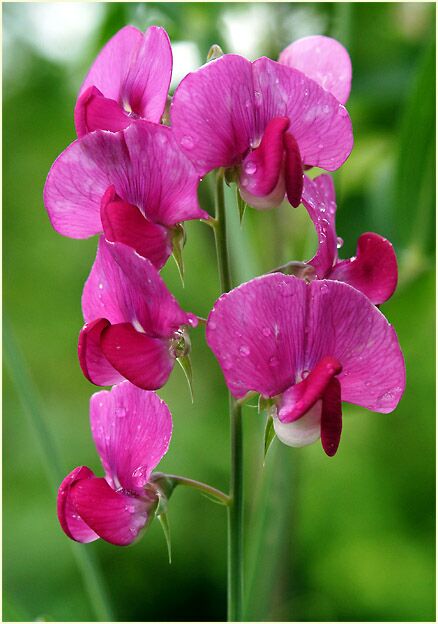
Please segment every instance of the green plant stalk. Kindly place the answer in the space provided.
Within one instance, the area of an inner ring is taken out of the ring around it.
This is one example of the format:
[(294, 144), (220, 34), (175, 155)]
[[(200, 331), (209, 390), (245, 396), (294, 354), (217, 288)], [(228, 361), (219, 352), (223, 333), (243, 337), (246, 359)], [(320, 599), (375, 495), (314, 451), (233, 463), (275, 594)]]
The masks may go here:
[[(54, 439), (44, 420), (39, 393), (32, 379), (25, 361), (14, 338), (10, 324), (4, 316), (3, 333), (3, 340), (5, 359), (5, 363), (14, 386), (41, 448), (46, 475), (55, 493), (64, 475), (61, 463)], [(79, 569), (94, 612), (98, 621), (114, 621), (109, 595), (102, 575), (97, 562), (88, 548), (81, 544), (69, 540)]]
[[(228, 605), (228, 621), (242, 621), (243, 587), (243, 437), (241, 405), (229, 393), (231, 456), (230, 489), (230, 500), (228, 508), (228, 581), (227, 585)], [(214, 229), (221, 291), (228, 292), (232, 287), (230, 266), (227, 243), (226, 220), (224, 194), (224, 169), (219, 169), (217, 173), (215, 200), (215, 217), (216, 221)]]
[(197, 490), (209, 497), (215, 499), (215, 501), (226, 506), (230, 505), (230, 497), (220, 490), (202, 482), (185, 477), (177, 475), (165, 473), (153, 473), (152, 478), (153, 483), (161, 478), (168, 479), (172, 482), (173, 488), (179, 485), (189, 487)]

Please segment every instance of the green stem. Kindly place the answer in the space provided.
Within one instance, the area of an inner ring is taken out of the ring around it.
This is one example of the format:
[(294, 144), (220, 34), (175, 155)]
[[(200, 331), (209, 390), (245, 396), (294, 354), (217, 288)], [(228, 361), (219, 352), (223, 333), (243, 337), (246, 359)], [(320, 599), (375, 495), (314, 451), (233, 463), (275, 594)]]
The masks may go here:
[[(64, 476), (61, 463), (54, 439), (44, 420), (41, 399), (32, 379), (23, 356), (16, 343), (8, 320), (4, 318), (3, 342), (5, 357), (5, 363), (19, 398), (40, 445), (48, 479), (55, 493)], [(110, 605), (109, 594), (97, 562), (90, 551), (84, 545), (69, 541), (79, 569), (94, 612), (98, 621), (115, 621)]]
[[(243, 436), (241, 412), (241, 405), (229, 394), (230, 417), (231, 459), (230, 488), (230, 501), (228, 509), (228, 621), (242, 621), (243, 571)], [(224, 196), (224, 169), (218, 169), (216, 181), (215, 214), (216, 223), (214, 228), (221, 292), (228, 292), (232, 287), (230, 266), (227, 243), (226, 220)]]
[(230, 505), (230, 497), (220, 490), (202, 482), (201, 482), (178, 475), (163, 473), (154, 473), (153, 475), (152, 482), (158, 481), (163, 478), (169, 480), (175, 488), (178, 485), (186, 486), (200, 491), (210, 497), (216, 499), (220, 503), (226, 506)]

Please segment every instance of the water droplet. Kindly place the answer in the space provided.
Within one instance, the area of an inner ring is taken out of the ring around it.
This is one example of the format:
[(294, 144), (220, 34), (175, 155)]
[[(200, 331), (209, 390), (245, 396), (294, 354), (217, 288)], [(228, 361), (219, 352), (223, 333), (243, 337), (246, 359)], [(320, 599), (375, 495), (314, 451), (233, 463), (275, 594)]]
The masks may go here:
[(240, 186), (245, 187), (247, 186), (249, 181), (247, 177), (243, 176), (245, 177), (241, 178), (240, 182)]
[(311, 371), (307, 369), (306, 369), (304, 370), (303, 370), (301, 374), (301, 378), (302, 380), (306, 379), (309, 375)]
[(187, 149), (192, 149), (194, 145), (194, 142), (192, 137), (188, 135), (185, 135), (181, 140), (181, 146)]
[(215, 321), (210, 321), (208, 324), (209, 329), (211, 330), (215, 330), (217, 326)]
[(232, 363), (229, 357), (224, 357), (222, 360), (222, 368), (226, 371), (231, 369), (232, 367)]
[(122, 407), (116, 407), (115, 411), (115, 415), (120, 418), (124, 417), (126, 414), (126, 410), (125, 408), (121, 406)]
[(308, 97), (309, 93), (309, 90), (307, 89), (305, 89), (303, 93), (304, 96), (307, 97)]
[(245, 357), (249, 355), (250, 353), (250, 349), (247, 345), (243, 345), (239, 348), (239, 352), (241, 356)]
[(328, 285), (324, 283), (322, 283), (320, 287), (320, 290), (322, 294), (326, 294), (328, 291)]
[(272, 356), (269, 360), (269, 366), (274, 367), (278, 366), (279, 362), (278, 358), (274, 356)]
[(270, 328), (268, 327), (264, 327), (262, 330), (262, 334), (266, 337), (270, 336), (271, 332)]
[(321, 150), (324, 148), (324, 144), (323, 143), (319, 143), (318, 145), (318, 149)]
[(101, 281), (98, 286), (101, 291), (103, 288), (103, 284)]
[(257, 165), (253, 161), (249, 161), (245, 164), (244, 168), (245, 172), (249, 175), (256, 173), (257, 169)]
[(337, 247), (338, 249), (342, 247), (344, 243), (344, 241), (341, 237), (337, 237)]
[(366, 383), (364, 384), (366, 387), (370, 387), (371, 386), (371, 382), (369, 380), (364, 382)]
[(331, 108), (327, 105), (324, 105), (322, 109), (323, 113), (327, 114), (328, 112), (329, 114), (330, 109)]
[(346, 117), (348, 114), (346, 109), (343, 105), (339, 105), (338, 112), (339, 115), (343, 117)]
[(138, 479), (138, 480), (147, 478), (148, 474), (148, 469), (147, 465), (142, 465), (138, 467), (132, 472), (132, 476), (134, 479)]
[(251, 100), (246, 100), (245, 103), (245, 107), (247, 108), (251, 108), (252, 104)]

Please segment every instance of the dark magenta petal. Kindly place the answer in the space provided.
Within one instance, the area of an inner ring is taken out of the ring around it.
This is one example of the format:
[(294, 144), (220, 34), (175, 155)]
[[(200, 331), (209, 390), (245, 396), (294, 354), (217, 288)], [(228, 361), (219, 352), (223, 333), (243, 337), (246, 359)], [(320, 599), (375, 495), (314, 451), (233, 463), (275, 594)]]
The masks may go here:
[(79, 515), (72, 502), (70, 494), (72, 486), (81, 480), (88, 479), (94, 477), (94, 473), (84, 465), (73, 470), (62, 482), (58, 490), (57, 505), (57, 513), (59, 521), (63, 530), (67, 536), (76, 541), (84, 543), (88, 543), (95, 540), (99, 537), (84, 521)]
[(115, 492), (104, 478), (91, 477), (93, 478), (78, 480), (71, 489), (70, 494), (72, 502), (78, 514), (83, 520), (98, 536), (112, 544), (122, 546), (132, 543), (138, 536), (141, 530), (147, 523), (149, 516), (149, 512), (153, 509), (155, 502), (151, 500), (137, 498), (120, 492)]
[(289, 201), (293, 207), (298, 207), (301, 202), (301, 198), (303, 190), (303, 181), (304, 177), (303, 170), (303, 165), (298, 145), (292, 134), (286, 133), (284, 137), (285, 150), (286, 154), (285, 161), (285, 173), (286, 193)]
[(347, 51), (336, 39), (317, 35), (302, 38), (292, 43), (280, 54), (279, 62), (288, 66), (299, 70), (315, 81), (326, 90), (330, 92), (343, 104), (347, 101), (350, 92), (352, 71), (351, 61)]
[(329, 275), (330, 279), (346, 282), (362, 292), (376, 305), (383, 303), (391, 297), (396, 288), (398, 276), (397, 259), (392, 244), (386, 239), (376, 233), (364, 233), (359, 237), (357, 247), (356, 256), (348, 260), (340, 261), (334, 266)]
[(287, 117), (274, 118), (268, 123), (261, 142), (259, 146), (250, 152), (243, 161), (240, 183), (246, 193), (260, 197), (268, 195), (273, 191), (277, 184), (282, 171), (282, 167), (284, 148), (284, 134), (289, 125), (289, 121)]
[(339, 445), (342, 429), (342, 413), (341, 386), (338, 378), (332, 378), (329, 382), (325, 390), (322, 401), (321, 420), (321, 440), (324, 451), (329, 456), (335, 455)]
[(123, 378), (110, 364), (102, 351), (100, 342), (102, 333), (111, 324), (107, 319), (101, 318), (84, 325), (80, 332), (78, 344), (78, 352), (79, 362), (83, 373), (88, 380), (97, 385), (111, 385), (123, 380)]
[(82, 307), (85, 321), (90, 322), (104, 315), (113, 324), (128, 323), (151, 336), (169, 338), (183, 325), (195, 326), (198, 322), (194, 315), (183, 311), (164, 283), (158, 272), (149, 260), (137, 254), (133, 249), (122, 243), (110, 243), (101, 236), (95, 262), (85, 285), (82, 297)]
[(169, 39), (164, 29), (152, 25), (144, 34), (132, 26), (126, 26), (116, 33), (104, 47), (96, 58), (85, 79), (80, 91), (80, 96), (91, 86), (96, 86), (105, 97), (117, 102), (119, 106), (133, 112), (142, 117), (156, 123), (160, 121), (165, 106), (172, 73), (172, 54)]
[(90, 402), (90, 417), (92, 434), (106, 473), (107, 480), (114, 489), (123, 488), (140, 495), (152, 472), (169, 448), (172, 431), (172, 419), (167, 405), (153, 392), (148, 392), (135, 387), (126, 380), (107, 391), (100, 391), (92, 396)]
[(123, 129), (129, 125), (132, 121), (115, 100), (105, 98), (98, 89), (91, 85), (78, 99), (75, 108), (74, 114), (75, 126), (78, 137), (80, 138), (90, 132), (100, 129), (115, 132)]
[(308, 412), (318, 400), (322, 398), (331, 380), (342, 371), (342, 365), (333, 357), (326, 356), (319, 361), (304, 380), (299, 383), (292, 386), (283, 393), (281, 400), (280, 408), (278, 411), (278, 418), (284, 423), (290, 423), (300, 418)]
[(123, 201), (116, 195), (114, 187), (110, 187), (104, 195), (101, 208), (101, 219), (105, 237), (108, 241), (125, 243), (142, 256), (149, 259), (157, 269), (161, 269), (172, 252), (170, 232), (167, 228), (148, 221), (137, 207)]
[(337, 258), (337, 239), (335, 225), (336, 206), (334, 184), (330, 175), (325, 174), (319, 176), (312, 180), (306, 177), (304, 179), (302, 202), (306, 208), (314, 224), (318, 240), (318, 248), (316, 254), (308, 263), (314, 267), (318, 278), (322, 279), (328, 276)]
[(103, 353), (116, 370), (133, 384), (145, 390), (156, 390), (165, 384), (172, 370), (176, 358), (171, 355), (169, 341), (158, 338), (153, 338), (143, 333), (137, 332), (129, 322), (110, 326), (103, 334), (101, 338), (101, 345)]

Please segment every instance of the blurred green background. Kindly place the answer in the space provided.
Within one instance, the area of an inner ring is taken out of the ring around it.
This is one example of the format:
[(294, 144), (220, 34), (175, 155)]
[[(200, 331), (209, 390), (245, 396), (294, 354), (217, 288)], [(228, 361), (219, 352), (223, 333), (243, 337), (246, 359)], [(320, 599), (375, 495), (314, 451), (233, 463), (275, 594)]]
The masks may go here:
[[(88, 419), (88, 398), (96, 389), (83, 378), (76, 357), (77, 337), (82, 321), (79, 296), (95, 255), (96, 239), (75, 242), (52, 231), (41, 200), (45, 177), (55, 157), (75, 138), (72, 113), (78, 88), (94, 56), (111, 35), (128, 22), (143, 30), (153, 23), (166, 27), (174, 45), (175, 85), (188, 72), (203, 63), (212, 42), (253, 59), (262, 54), (274, 58), (295, 38), (314, 33), (334, 35), (349, 48), (355, 73), (349, 107), (356, 141), (352, 156), (335, 176), (338, 199), (338, 234), (345, 240), (342, 257), (353, 255), (358, 234), (375, 230), (393, 240), (401, 266), (398, 292), (381, 308), (396, 328), (407, 362), (407, 390), (396, 412), (384, 416), (346, 405), (342, 442), (336, 458), (326, 458), (319, 444), (294, 450), (275, 442), (262, 466), (263, 419), (253, 407), (245, 408), (246, 532), (246, 617), (250, 620), (412, 620), (435, 620), (434, 384), (435, 376), (435, 237), (435, 6), (431, 3), (247, 3), (75, 3), (41, 4), (5, 3), (3, 9), (4, 318), (8, 322), (5, 345), (11, 337), (17, 342), (41, 397), (41, 414), (60, 456), (55, 482), (80, 463), (102, 471), (91, 440)], [(55, 462), (55, 449), (42, 451), (35, 431), (20, 400), (28, 387), (23, 371), (16, 365), (5, 369), (3, 423), (4, 462), (3, 537), (4, 620), (96, 620), (96, 612), (77, 562), (85, 548), (101, 569), (116, 620), (223, 620), (226, 613), (226, 511), (193, 491), (177, 490), (169, 506), (174, 558), (169, 567), (164, 538), (156, 521), (137, 545), (124, 549), (100, 542), (75, 547), (59, 529), (55, 511), (56, 492), (44, 469), (48, 453)], [(229, 470), (227, 399), (220, 369), (205, 344), (203, 328), (192, 332), (196, 403), (191, 404), (182, 371), (177, 367), (160, 395), (168, 402), (174, 417), (174, 439), (161, 469), (203, 480), (226, 490)], [(285, 207), (265, 214), (248, 209), (241, 231), (232, 193), (228, 193), (234, 279), (238, 283), (291, 259), (310, 259), (317, 241), (304, 208)], [(185, 308), (206, 317), (219, 291), (212, 234), (202, 223), (187, 224), (186, 283), (183, 290), (173, 261), (162, 272), (169, 286)], [(199, 189), (205, 208), (212, 209), (207, 179)], [(28, 395), (35, 410), (37, 397)]]

